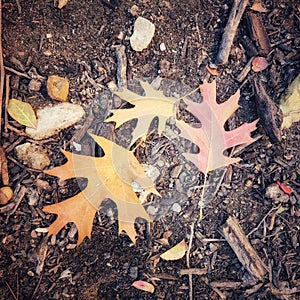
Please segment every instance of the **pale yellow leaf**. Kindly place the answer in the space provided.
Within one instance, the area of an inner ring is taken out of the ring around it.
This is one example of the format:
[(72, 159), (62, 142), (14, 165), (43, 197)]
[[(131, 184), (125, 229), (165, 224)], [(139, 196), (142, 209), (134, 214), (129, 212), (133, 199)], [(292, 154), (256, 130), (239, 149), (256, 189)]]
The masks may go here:
[(159, 256), (163, 259), (166, 260), (177, 260), (182, 258), (185, 254), (187, 250), (187, 245), (183, 239), (182, 241), (173, 247), (162, 254)]
[(133, 282), (132, 286), (140, 290), (152, 293), (154, 293), (154, 286), (151, 284), (145, 281), (139, 280), (134, 282)]
[(36, 128), (37, 124), (37, 121), (35, 113), (31, 105), (28, 103), (15, 99), (10, 99), (8, 104), (7, 111), (11, 117), (21, 124), (26, 126), (29, 127)]
[(282, 97), (280, 103), (280, 107), (283, 113), (283, 119), (282, 128), (288, 128), (295, 122), (296, 122), (300, 121), (300, 74), (298, 74), (298, 75), (291, 84), (288, 89), (286, 94)]
[(65, 102), (67, 99), (69, 91), (69, 83), (68, 79), (54, 75), (50, 76), (49, 75), (47, 82), (47, 91), (49, 95), (51, 98), (56, 100)]
[(132, 134), (132, 145), (138, 138), (142, 138), (147, 135), (150, 124), (154, 117), (158, 117), (159, 121), (158, 128), (158, 134), (161, 134), (165, 128), (165, 124), (168, 118), (174, 115), (174, 105), (178, 99), (164, 96), (163, 92), (155, 89), (147, 82), (139, 81), (145, 93), (144, 97), (125, 88), (120, 92), (113, 92), (122, 99), (127, 101), (135, 107), (128, 109), (121, 109), (113, 110), (113, 115), (104, 121), (107, 122), (116, 122), (116, 127), (118, 127), (129, 120), (137, 118), (138, 120), (137, 125)]

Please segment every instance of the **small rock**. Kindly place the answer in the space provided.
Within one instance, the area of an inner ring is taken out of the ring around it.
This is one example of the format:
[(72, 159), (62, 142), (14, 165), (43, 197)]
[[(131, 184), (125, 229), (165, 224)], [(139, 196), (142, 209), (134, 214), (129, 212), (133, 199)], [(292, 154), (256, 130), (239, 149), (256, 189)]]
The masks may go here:
[(177, 213), (181, 212), (181, 205), (177, 203), (174, 203), (172, 206), (172, 210), (173, 212), (177, 212)]
[(23, 144), (19, 145), (15, 148), (16, 152), (17, 158), (30, 168), (33, 168), (38, 170), (42, 170), (46, 167), (50, 165), (50, 160), (47, 154), (45, 149), (44, 149), (39, 146), (38, 146), (28, 142)]
[(27, 127), (26, 132), (30, 137), (36, 140), (41, 140), (47, 138), (72, 125), (76, 123), (83, 117), (85, 113), (82, 107), (79, 105), (64, 102), (58, 104), (54, 106), (48, 106), (36, 112), (38, 120), (36, 129)]
[(160, 47), (160, 51), (165, 51), (166, 49), (165, 43), (161, 43), (159, 47)]
[(134, 30), (133, 34), (130, 38), (130, 43), (133, 50), (137, 51), (141, 51), (145, 49), (150, 43), (154, 35), (155, 29), (155, 25), (148, 20), (142, 17), (138, 17), (135, 22), (134, 25)]
[(129, 13), (134, 17), (136, 17), (138, 15), (139, 7), (137, 5), (133, 5), (129, 10)]
[(266, 191), (265, 196), (268, 198), (272, 199), (274, 202), (275, 203), (287, 203), (289, 200), (289, 195), (285, 194), (280, 188), (278, 185), (278, 184), (275, 183), (270, 185), (266, 188)]
[(39, 80), (33, 79), (31, 81), (30, 79), (29, 85), (28, 87), (29, 91), (34, 92), (36, 92), (40, 90), (42, 84)]

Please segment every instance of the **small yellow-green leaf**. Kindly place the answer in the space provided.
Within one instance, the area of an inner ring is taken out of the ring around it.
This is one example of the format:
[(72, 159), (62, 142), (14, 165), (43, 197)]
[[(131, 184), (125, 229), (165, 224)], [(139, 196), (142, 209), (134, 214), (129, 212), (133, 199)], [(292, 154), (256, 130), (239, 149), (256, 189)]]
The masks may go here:
[(31, 105), (28, 103), (15, 99), (10, 99), (8, 105), (7, 110), (11, 117), (21, 124), (26, 126), (29, 127), (36, 128), (37, 126), (37, 119), (34, 111)]
[(141, 290), (152, 293), (154, 292), (154, 286), (151, 284), (145, 281), (139, 280), (137, 281), (136, 281), (131, 285), (134, 287), (140, 290)]
[(278, 215), (285, 211), (286, 210), (282, 207), (279, 207), (276, 211), (277, 216)]
[(163, 259), (166, 260), (177, 260), (182, 258), (185, 254), (187, 250), (187, 245), (183, 239), (182, 241), (173, 247), (162, 254), (159, 256)]

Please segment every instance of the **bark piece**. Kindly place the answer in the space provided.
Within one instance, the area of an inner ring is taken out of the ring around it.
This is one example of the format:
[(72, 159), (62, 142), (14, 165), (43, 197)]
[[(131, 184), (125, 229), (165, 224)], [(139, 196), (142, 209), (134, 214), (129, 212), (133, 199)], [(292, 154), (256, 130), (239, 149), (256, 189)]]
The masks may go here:
[(4, 147), (0, 147), (0, 173), (3, 185), (9, 185), (9, 179), (8, 168), (6, 154), (4, 149), (2, 148)]
[(127, 59), (124, 45), (117, 45), (116, 47), (115, 45), (115, 50), (117, 61), (117, 84), (119, 89), (120, 89), (124, 87), (126, 88), (127, 86)]
[(220, 47), (217, 57), (216, 62), (216, 64), (225, 64), (227, 63), (230, 52), (231, 47), (239, 24), (242, 16), (246, 7), (247, 6), (249, 1), (247, 0), (234, 0), (233, 6), (231, 10), (227, 24), (224, 30)]
[(276, 143), (281, 141), (281, 127), (283, 116), (281, 109), (278, 106), (269, 96), (266, 92), (264, 87), (262, 83), (256, 75), (253, 79), (253, 84), (255, 92), (257, 104), (257, 108), (260, 119), (260, 121), (272, 143)]
[(269, 40), (265, 27), (262, 22), (260, 15), (257, 14), (252, 12), (247, 13), (248, 21), (248, 22), (252, 40), (255, 41), (258, 51), (260, 55), (268, 55), (271, 49), (270, 41)]
[(250, 243), (235, 217), (230, 216), (227, 220), (225, 226), (223, 227), (223, 231), (225, 238), (235, 253), (241, 263), (246, 270), (255, 278), (259, 280), (263, 281), (265, 275), (267, 271), (267, 268), (255, 250)]

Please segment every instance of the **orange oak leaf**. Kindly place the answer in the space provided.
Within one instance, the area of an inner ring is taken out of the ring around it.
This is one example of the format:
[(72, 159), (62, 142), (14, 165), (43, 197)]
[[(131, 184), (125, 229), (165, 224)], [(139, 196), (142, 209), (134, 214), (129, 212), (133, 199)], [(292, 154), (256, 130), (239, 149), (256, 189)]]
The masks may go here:
[(210, 171), (238, 162), (241, 159), (228, 157), (224, 155), (224, 151), (229, 148), (240, 145), (248, 145), (252, 143), (256, 140), (250, 136), (250, 133), (256, 129), (257, 120), (251, 123), (246, 123), (235, 129), (227, 131), (224, 128), (225, 123), (228, 119), (239, 107), (238, 102), (240, 94), (238, 91), (225, 102), (220, 104), (216, 103), (216, 80), (209, 83), (206, 80), (200, 88), (201, 93), (203, 100), (200, 104), (186, 99), (183, 99), (187, 106), (186, 109), (196, 117), (201, 123), (201, 128), (196, 128), (192, 127), (181, 120), (177, 122), (181, 131), (180, 136), (190, 140), (198, 146), (200, 150), (198, 154), (184, 153), (184, 156), (198, 167), (200, 171), (206, 174)]
[(49, 205), (43, 208), (44, 211), (58, 215), (56, 220), (48, 227), (48, 235), (52, 234), (56, 235), (68, 222), (74, 222), (78, 229), (78, 240), (77, 244), (80, 244), (86, 236), (90, 238), (94, 216), (104, 199), (109, 198), (115, 202), (118, 210), (118, 214), (119, 234), (124, 230), (135, 244), (136, 233), (134, 227), (135, 219), (139, 217), (150, 221), (150, 218), (133, 190), (132, 185), (133, 182), (137, 183), (145, 190), (160, 196), (150, 178), (147, 177), (144, 170), (135, 157), (133, 153), (105, 138), (94, 135), (90, 135), (103, 150), (105, 154), (103, 157), (91, 157), (70, 153), (72, 152), (62, 151), (68, 161), (63, 165), (44, 172), (48, 174), (59, 177), (60, 181), (75, 177), (87, 178), (88, 182), (86, 188), (73, 197), (59, 203)]

